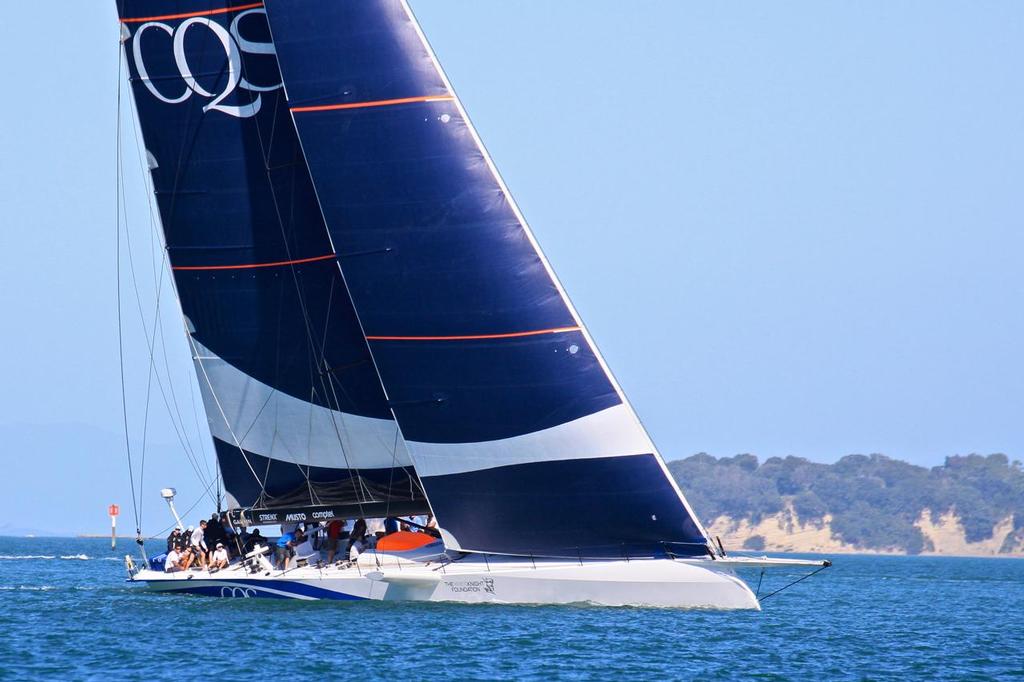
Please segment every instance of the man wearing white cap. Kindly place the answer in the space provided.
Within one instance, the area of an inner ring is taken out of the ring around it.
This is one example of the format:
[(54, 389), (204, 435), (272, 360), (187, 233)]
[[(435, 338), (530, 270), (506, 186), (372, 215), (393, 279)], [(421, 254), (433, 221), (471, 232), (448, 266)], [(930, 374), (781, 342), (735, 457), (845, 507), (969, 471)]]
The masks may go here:
[(222, 542), (217, 542), (215, 550), (212, 555), (211, 564), (211, 568), (216, 569), (223, 569), (228, 567), (229, 563), (229, 556), (227, 550)]

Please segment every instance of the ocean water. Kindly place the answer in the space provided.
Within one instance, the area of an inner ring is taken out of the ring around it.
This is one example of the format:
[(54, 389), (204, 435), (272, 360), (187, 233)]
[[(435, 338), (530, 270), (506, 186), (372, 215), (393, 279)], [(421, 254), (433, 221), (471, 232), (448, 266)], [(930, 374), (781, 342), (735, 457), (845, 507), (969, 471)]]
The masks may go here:
[[(182, 595), (157, 595), (125, 583), (121, 557), (134, 546), (121, 540), (118, 553), (111, 552), (108, 539), (0, 538), (0, 679), (196, 679), (228, 680), (279, 679), (499, 679), (872, 679), (1024, 679), (1024, 560), (908, 557), (837, 556), (834, 567), (766, 601), (762, 612), (719, 612), (585, 606), (517, 606), (217, 599)], [(797, 571), (766, 577), (762, 594), (801, 575)]]

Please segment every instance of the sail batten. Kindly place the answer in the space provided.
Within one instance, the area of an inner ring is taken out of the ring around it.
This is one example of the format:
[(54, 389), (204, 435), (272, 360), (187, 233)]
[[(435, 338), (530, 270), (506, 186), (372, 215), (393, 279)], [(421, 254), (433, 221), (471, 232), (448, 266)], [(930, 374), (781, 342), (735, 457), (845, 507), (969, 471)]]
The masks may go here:
[(455, 97), (448, 95), (426, 95), (428, 96), (409, 97), (385, 100), (331, 104), (296, 107), (291, 107), (290, 112), (295, 113), (303, 113), (323, 111), (330, 111), (348, 109), (359, 109), (384, 106), (391, 106), (422, 102), (453, 101)]
[(704, 554), (706, 536), (600, 355), (507, 190), (405, 3), (399, 0), (311, 3), (298, 0), (268, 0), (266, 7), (293, 120), (332, 242), (341, 253), (388, 249), (386, 258), (340, 260), (342, 272), (376, 367), (413, 462), (450, 547), (471, 551), (543, 556), (652, 556), (673, 545), (686, 554)]
[(257, 263), (231, 264), (207, 265), (182, 265), (172, 266), (172, 271), (193, 271), (216, 270), (240, 270), (273, 267), (280, 267), (303, 264), (336, 259), (336, 254), (331, 253), (324, 255), (280, 261)]
[[(120, 21), (124, 24), (132, 24), (161, 21), (186, 19), (196, 17), (206, 17), (231, 13), (260, 8), (264, 6), (264, 2), (256, 2), (254, 3), (244, 4), (233, 6), (228, 6), (205, 10), (198, 10), (187, 12), (138, 17), (139, 16), (127, 17), (121, 16)], [(119, 2), (119, 7), (123, 6)]]

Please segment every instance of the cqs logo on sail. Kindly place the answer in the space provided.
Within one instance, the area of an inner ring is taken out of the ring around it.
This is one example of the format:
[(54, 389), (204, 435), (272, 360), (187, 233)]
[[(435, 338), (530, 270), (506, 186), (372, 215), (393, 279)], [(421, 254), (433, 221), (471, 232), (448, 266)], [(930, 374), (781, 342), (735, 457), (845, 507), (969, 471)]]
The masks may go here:
[[(136, 31), (132, 39), (132, 53), (135, 65), (142, 82), (153, 96), (167, 104), (180, 104), (194, 95), (212, 100), (202, 108), (204, 112), (217, 111), (239, 118), (247, 118), (257, 115), (262, 105), (261, 93), (277, 90), (284, 85), (281, 81), (269, 86), (253, 84), (243, 76), (242, 54), (277, 55), (273, 43), (249, 40), (241, 35), (240, 23), (247, 16), (255, 14), (266, 15), (263, 7), (240, 12), (227, 28), (205, 17), (192, 17), (174, 27), (166, 23), (153, 21), (142, 24)], [(192, 72), (185, 49), (185, 40), (190, 31), (209, 31), (223, 49), (227, 59), (226, 81), (219, 92), (212, 92), (205, 87)], [(172, 38), (173, 57), (183, 86), (180, 92), (164, 92), (153, 82), (166, 79), (152, 79), (148, 72), (142, 49), (142, 37), (150, 30), (162, 31)], [(236, 105), (223, 102), (240, 88), (256, 95), (249, 104)]]

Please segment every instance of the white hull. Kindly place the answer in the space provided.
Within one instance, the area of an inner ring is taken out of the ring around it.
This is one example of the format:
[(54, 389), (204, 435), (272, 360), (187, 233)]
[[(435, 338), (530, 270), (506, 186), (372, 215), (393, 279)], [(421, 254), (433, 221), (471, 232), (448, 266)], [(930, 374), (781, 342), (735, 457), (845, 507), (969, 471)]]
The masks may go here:
[(660, 559), (634, 560), (563, 560), (470, 556), (450, 563), (367, 553), (357, 564), (319, 568), (305, 567), (285, 571), (261, 570), (255, 573), (238, 565), (212, 574), (202, 570), (167, 574), (149, 570), (138, 571), (131, 580), (145, 582), (153, 591), (190, 593), (224, 597), (362, 600), (396, 600), (518, 604), (557, 604), (586, 603), (614, 606), (644, 606), (723, 609), (760, 609), (758, 600), (745, 583), (734, 575), (730, 566), (708, 559), (686, 560)]

